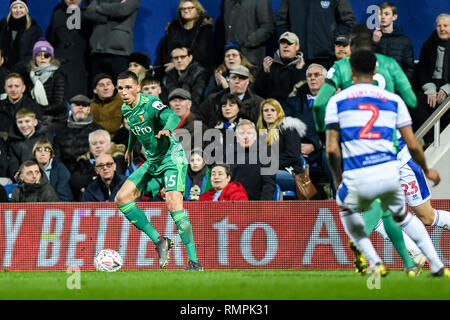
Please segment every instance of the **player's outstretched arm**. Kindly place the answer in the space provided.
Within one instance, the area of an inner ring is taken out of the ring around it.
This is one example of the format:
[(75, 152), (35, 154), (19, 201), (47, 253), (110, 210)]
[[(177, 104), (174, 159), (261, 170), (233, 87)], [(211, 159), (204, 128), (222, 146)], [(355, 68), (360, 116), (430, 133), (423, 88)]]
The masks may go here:
[(411, 126), (407, 126), (399, 129), (403, 138), (414, 161), (421, 167), (424, 172), (426, 177), (434, 182), (434, 186), (435, 185), (439, 184), (440, 180), (440, 176), (436, 170), (430, 169), (427, 166), (422, 146), (419, 143), (415, 137)]

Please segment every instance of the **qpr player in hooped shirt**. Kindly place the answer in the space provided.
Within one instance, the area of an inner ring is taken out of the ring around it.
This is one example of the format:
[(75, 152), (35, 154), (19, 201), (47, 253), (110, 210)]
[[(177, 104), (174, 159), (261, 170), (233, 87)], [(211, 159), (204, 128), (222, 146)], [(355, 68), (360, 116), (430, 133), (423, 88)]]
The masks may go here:
[[(350, 188), (358, 188), (357, 186), (363, 184), (371, 184), (372, 194), (383, 193), (383, 188), (387, 186), (378, 182), (382, 180), (399, 181), (399, 172), (400, 164), (397, 160), (397, 155), (398, 142), (396, 129), (411, 125), (412, 121), (405, 104), (400, 97), (381, 88), (368, 83), (360, 83), (344, 90), (330, 99), (326, 111), (325, 122), (327, 126), (335, 124), (339, 126), (343, 164), (343, 184), (340, 189), (341, 194)], [(338, 193), (337, 199), (341, 198)]]

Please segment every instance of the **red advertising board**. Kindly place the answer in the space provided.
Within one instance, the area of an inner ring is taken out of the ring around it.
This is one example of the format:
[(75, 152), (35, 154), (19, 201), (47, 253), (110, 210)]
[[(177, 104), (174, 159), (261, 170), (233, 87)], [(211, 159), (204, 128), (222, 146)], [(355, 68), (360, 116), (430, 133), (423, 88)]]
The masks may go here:
[[(353, 256), (348, 247), (348, 238), (339, 219), (338, 209), (334, 201), (273, 201), (264, 202), (186, 202), (185, 207), (192, 225), (199, 259), (207, 269), (352, 269)], [(149, 270), (158, 268), (157, 255), (151, 240), (127, 221), (113, 203), (95, 203), (11, 204), (0, 205), (0, 270), (66, 270), (70, 267), (78, 267), (82, 270), (94, 270), (93, 261), (95, 254), (102, 249), (109, 248), (119, 252), (124, 260), (123, 270)], [(167, 269), (184, 269), (187, 261), (186, 252), (164, 203), (143, 203), (139, 204), (159, 233), (170, 237), (175, 242)], [(374, 233), (370, 237), (388, 268), (402, 268), (402, 262), (390, 243)], [(437, 228), (427, 227), (440, 257), (448, 267), (450, 262), (449, 232)], [(450, 200), (437, 200), (432, 202), (436, 209), (450, 210)]]

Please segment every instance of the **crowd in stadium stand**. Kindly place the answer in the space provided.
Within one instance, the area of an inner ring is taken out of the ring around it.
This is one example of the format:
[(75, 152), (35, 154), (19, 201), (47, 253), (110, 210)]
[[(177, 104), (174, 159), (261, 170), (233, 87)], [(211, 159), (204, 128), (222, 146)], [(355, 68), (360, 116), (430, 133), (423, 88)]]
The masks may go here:
[[(180, 124), (174, 132), (188, 149), (186, 153), (189, 164), (184, 201), (258, 200), (277, 200), (287, 190), (283, 199), (296, 199), (295, 175), (307, 170), (312, 181), (319, 191), (311, 200), (333, 199), (335, 193), (324, 152), (325, 140), (323, 133), (316, 130), (312, 109), (315, 98), (335, 61), (350, 56), (350, 34), (356, 20), (349, 0), (314, 1), (284, 0), (274, 16), (270, 0), (223, 0), (223, 43), (217, 44), (213, 27), (220, 27), (197, 0), (180, 0), (175, 18), (160, 28), (166, 31), (159, 48), (158, 65), (152, 65), (147, 53), (133, 51), (133, 32), (141, 0), (93, 1), (63, 0), (54, 8), (48, 30), (43, 30), (29, 14), (27, 0), (10, 0), (9, 13), (0, 23), (0, 201), (32, 202), (59, 201), (114, 201), (114, 197), (125, 178), (145, 161), (145, 155), (139, 144), (133, 149), (134, 161), (127, 167), (124, 156), (128, 142), (129, 127), (121, 112), (122, 101), (115, 87), (118, 74), (127, 69), (138, 75), (142, 93), (157, 96), (180, 117)], [(396, 22), (399, 14), (394, 3), (384, 2), (380, 7), (380, 27), (373, 30), (373, 51), (395, 58), (407, 76), (417, 96), (418, 106), (410, 109), (415, 131), (450, 94), (450, 15), (443, 13), (436, 18), (436, 28), (422, 46), (419, 62), (415, 64), (411, 41)], [(69, 6), (80, 6), (81, 19), (71, 27)], [(263, 147), (277, 159), (275, 169), (256, 151)], [(158, 195), (144, 195), (141, 201), (163, 201), (164, 191), (163, 187)], [(268, 53), (267, 43), (274, 36), (279, 44), (274, 53)], [(226, 172), (223, 181), (211, 181), (217, 170)], [(448, 113), (442, 118), (442, 129), (449, 123), (450, 117)], [(218, 133), (213, 141), (205, 139), (209, 132)], [(214, 197), (216, 190), (225, 190), (220, 198)], [(239, 149), (245, 161), (239, 163)], [(224, 49), (219, 53), (215, 52), (217, 45)], [(260, 174), (267, 168), (269, 173)]]

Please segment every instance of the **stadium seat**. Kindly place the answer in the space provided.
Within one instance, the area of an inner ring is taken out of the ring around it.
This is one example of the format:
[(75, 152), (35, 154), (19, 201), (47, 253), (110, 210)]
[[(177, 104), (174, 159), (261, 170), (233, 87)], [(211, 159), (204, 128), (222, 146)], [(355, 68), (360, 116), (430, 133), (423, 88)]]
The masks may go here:
[(276, 183), (275, 191), (273, 196), (273, 200), (276, 201), (282, 200), (281, 199), (281, 189), (279, 185), (277, 184)]
[(130, 166), (128, 166), (126, 171), (125, 174), (127, 177), (131, 175), (137, 168), (136, 164), (132, 161)]
[(11, 197), (12, 191), (16, 186), (17, 188), (17, 184), (13, 183), (15, 184), (8, 184), (4, 186), (5, 189), (7, 194), (8, 200), (11, 201)]

